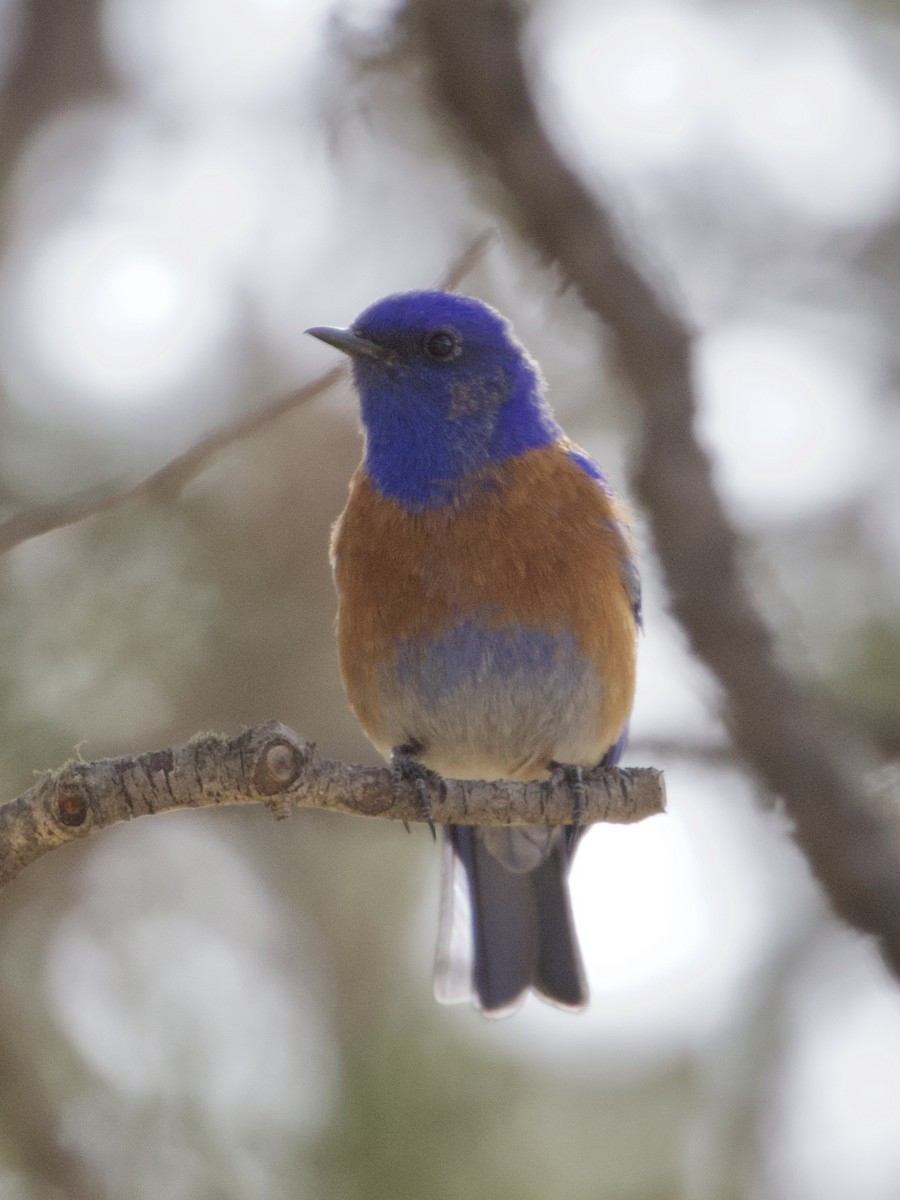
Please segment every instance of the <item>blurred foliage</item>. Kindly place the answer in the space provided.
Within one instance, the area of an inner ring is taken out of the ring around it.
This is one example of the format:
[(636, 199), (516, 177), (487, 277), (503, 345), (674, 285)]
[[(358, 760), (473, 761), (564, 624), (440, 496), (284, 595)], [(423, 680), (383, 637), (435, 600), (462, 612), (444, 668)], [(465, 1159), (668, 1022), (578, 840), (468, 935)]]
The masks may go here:
[[(49, 855), (2, 895), (0, 929), (0, 1200), (121, 1197), (531, 1198), (709, 1200), (771, 1195), (838, 1200), (857, 1152), (883, 1167), (884, 1187), (853, 1188), (858, 1200), (880, 1200), (900, 1190), (900, 1163), (847, 1128), (830, 1130), (846, 1157), (815, 1176), (770, 1117), (786, 1097), (866, 1090), (866, 1079), (790, 1093), (818, 978), (808, 964), (838, 940), (829, 969), (871, 997), (887, 986), (825, 922), (802, 864), (791, 858), (770, 877), (777, 928), (762, 954), (748, 954), (728, 1007), (712, 996), (694, 1017), (702, 1038), (654, 1039), (668, 1009), (686, 1005), (679, 980), (645, 984), (633, 1006), (647, 1031), (643, 1050), (583, 1022), (574, 1033), (525, 1012), (519, 1044), (472, 1012), (441, 1009), (430, 999), (430, 942), (436, 926), (437, 850), (382, 823), (300, 814), (276, 828), (264, 812), (206, 812), (141, 823)], [(346, 322), (377, 293), (431, 283), (474, 230), (505, 218), (493, 189), (449, 152), (447, 131), (423, 106), (418, 66), (371, 5), (240, 3), (0, 0), (0, 20), (18, 11), (22, 39), (6, 65), (0, 96), (3, 388), (0, 410), (0, 500), (4, 513), (115, 478), (138, 478), (231, 414), (312, 375), (329, 361), (300, 337), (305, 324)], [(328, 756), (375, 761), (342, 698), (333, 642), (328, 536), (360, 451), (353, 397), (347, 386), (226, 452), (171, 502), (140, 502), (24, 545), (0, 563), (2, 785), (9, 797), (77, 750), (88, 758), (179, 743), (201, 728), (230, 729), (277, 716), (319, 743)], [(830, 336), (835, 311), (863, 329), (879, 438), (896, 429), (896, 309), (900, 280), (898, 215), (833, 229), (780, 207), (744, 169), (709, 156), (687, 169), (666, 166), (606, 185), (640, 256), (701, 323), (743, 313)], [(111, 405), (28, 353), (27, 264), (66, 222), (129, 214), (130, 188), (98, 185), (134, 154), (140, 201), (159, 222), (180, 153), (193, 144), (227, 148), (184, 189), (185, 254), (226, 207), (223, 260), (202, 277), (226, 312), (210, 353), (154, 404)], [(893, 463), (874, 461), (863, 495), (813, 512), (734, 510), (757, 540), (749, 571), (792, 662), (816, 673), (890, 754), (898, 751), (900, 506)], [(597, 454), (622, 487), (636, 416), (592, 324), (508, 228), (503, 241), (464, 285), (506, 311), (541, 363), (565, 427)], [(647, 547), (650, 606), (637, 730), (644, 739), (721, 737), (708, 682), (698, 681), (670, 624)], [(280, 63), (279, 22), (312, 45), (286, 94), (228, 92), (225, 70), (195, 48), (231, 27)], [(867, 21), (896, 21), (897, 4), (873, 3), (839, 10), (838, 36), (873, 38)], [(270, 173), (240, 154), (273, 138), (295, 150)], [(730, 775), (718, 773), (711, 789), (722, 812), (739, 806)], [(721, 8), (756, 29), (769, 9), (739, 0)], [(160, 35), (156, 22), (170, 21), (174, 45), (128, 72)], [(584, 10), (546, 4), (534, 13), (577, 24)], [(198, 57), (196, 89), (175, 84), (193, 45)], [(879, 53), (897, 67), (896, 28)], [(747, 861), (766, 853), (739, 829)], [(583, 917), (616, 924), (629, 914), (605, 911)], [(713, 836), (697, 852), (721, 861)], [(691, 983), (715, 972), (698, 958)], [(208, 209), (197, 198), (212, 178)]]

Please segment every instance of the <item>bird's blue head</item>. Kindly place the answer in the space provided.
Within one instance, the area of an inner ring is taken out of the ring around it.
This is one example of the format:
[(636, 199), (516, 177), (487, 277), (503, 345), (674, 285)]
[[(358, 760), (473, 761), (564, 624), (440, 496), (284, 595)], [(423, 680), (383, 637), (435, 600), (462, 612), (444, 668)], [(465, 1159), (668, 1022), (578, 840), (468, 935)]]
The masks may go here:
[(539, 370), (513, 334), (507, 321), (489, 306), (473, 298), (439, 291), (421, 291), (388, 296), (366, 309), (349, 329), (316, 328), (306, 331), (351, 355), (366, 437), (365, 466), (376, 487), (410, 510), (422, 510), (458, 501), (465, 493), (473, 472), (554, 441), (561, 434), (547, 403)]

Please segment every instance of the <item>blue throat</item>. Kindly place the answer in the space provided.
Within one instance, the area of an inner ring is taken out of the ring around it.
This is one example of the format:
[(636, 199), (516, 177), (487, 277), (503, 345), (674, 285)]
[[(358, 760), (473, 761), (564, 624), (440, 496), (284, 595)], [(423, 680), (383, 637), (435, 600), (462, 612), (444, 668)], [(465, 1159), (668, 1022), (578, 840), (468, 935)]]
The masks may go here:
[(513, 355), (488, 375), (479, 373), (433, 372), (427, 379), (391, 372), (374, 374), (362, 363), (356, 370), (366, 441), (364, 466), (377, 489), (410, 511), (422, 511), (445, 505), (456, 505), (469, 496), (486, 469), (533, 449), (549, 445), (562, 435), (541, 392), (537, 375), (527, 360)]

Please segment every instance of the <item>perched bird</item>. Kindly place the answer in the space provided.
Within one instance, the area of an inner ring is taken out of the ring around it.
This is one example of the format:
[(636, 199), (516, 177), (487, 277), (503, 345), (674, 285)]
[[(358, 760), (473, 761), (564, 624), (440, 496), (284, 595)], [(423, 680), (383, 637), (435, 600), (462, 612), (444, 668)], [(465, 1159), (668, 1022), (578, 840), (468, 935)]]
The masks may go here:
[[(340, 666), (350, 704), (371, 742), (403, 772), (414, 762), (445, 776), (464, 779), (544, 780), (557, 765), (566, 767), (577, 790), (582, 767), (618, 761), (634, 693), (636, 636), (641, 614), (638, 575), (622, 508), (596, 464), (561, 433), (548, 404), (539, 370), (499, 313), (474, 298), (434, 290), (388, 296), (366, 309), (349, 329), (321, 327), (306, 331), (351, 356), (365, 435), (364, 456), (333, 534), (332, 561), (339, 600), (337, 626)], [(579, 830), (528, 826), (482, 829), (456, 825), (445, 830), (445, 880), (434, 990), (441, 1001), (472, 998), (486, 1015), (503, 1015), (515, 1010), (529, 987), (561, 1007), (579, 1009), (588, 998), (568, 896), (567, 875)]]

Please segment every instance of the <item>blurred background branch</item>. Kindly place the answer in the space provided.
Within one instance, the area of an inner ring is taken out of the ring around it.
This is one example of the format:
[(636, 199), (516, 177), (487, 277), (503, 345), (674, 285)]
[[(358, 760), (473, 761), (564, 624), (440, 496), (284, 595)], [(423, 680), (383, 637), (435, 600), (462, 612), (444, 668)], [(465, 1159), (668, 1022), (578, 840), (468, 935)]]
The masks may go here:
[(265, 427), (285, 413), (323, 393), (346, 377), (348, 370), (343, 366), (334, 368), (288, 396), (271, 401), (260, 410), (239, 419), (203, 439), (133, 486), (118, 489), (94, 488), (75, 496), (20, 512), (0, 524), (0, 555), (28, 540), (77, 523), (89, 517), (113, 511), (125, 503), (138, 499), (176, 499), (186, 484), (220, 452)]
[(524, 229), (550, 261), (558, 262), (587, 304), (616, 334), (618, 351), (643, 411), (641, 450), (634, 474), (636, 489), (645, 506), (676, 611), (696, 651), (723, 684), (731, 735), (760, 778), (783, 799), (794, 823), (794, 834), (839, 914), (862, 930), (878, 935), (897, 976), (900, 972), (900, 804), (875, 804), (866, 783), (877, 763), (874, 753), (780, 664), (771, 633), (750, 600), (743, 577), (740, 546), (714, 489), (710, 462), (692, 431), (696, 409), (692, 336), (683, 322), (668, 310), (632, 263), (610, 216), (562, 161), (539, 121), (530, 93), (520, 49), (521, 23), (517, 8), (503, 0), (464, 0), (452, 10), (438, 0), (410, 0), (406, 13), (413, 29), (420, 33), (430, 61), (436, 96), (510, 192)]
[(108, 99), (114, 92), (114, 80), (101, 44), (99, 22), (102, 6), (97, 0), (31, 0), (13, 15), (19, 31), (5, 29), (7, 44), (20, 44), (4, 83), (0, 111), (0, 175), (8, 178), (34, 129), (69, 103)]

